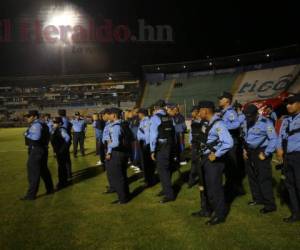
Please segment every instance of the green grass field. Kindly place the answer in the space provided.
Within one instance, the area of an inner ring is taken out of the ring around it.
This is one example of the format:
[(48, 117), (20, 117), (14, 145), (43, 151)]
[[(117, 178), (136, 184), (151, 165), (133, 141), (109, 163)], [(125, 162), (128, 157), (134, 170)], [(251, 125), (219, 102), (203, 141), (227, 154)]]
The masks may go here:
[[(289, 214), (287, 207), (280, 205), (277, 198), (278, 211), (272, 214), (262, 215), (258, 211), (260, 207), (248, 207), (247, 203), (250, 199), (249, 191), (245, 196), (236, 199), (232, 205), (230, 213), (225, 224), (210, 227), (205, 225), (205, 219), (195, 219), (189, 215), (199, 209), (199, 197), (197, 188), (187, 189), (187, 185), (183, 182), (178, 173), (173, 174), (173, 182), (181, 189), (175, 202), (161, 205), (156, 195), (160, 189), (159, 184), (150, 189), (140, 190), (141, 180), (136, 179), (129, 170), (132, 182), (129, 188), (137, 195), (128, 205), (114, 205), (109, 203), (117, 199), (115, 195), (102, 195), (107, 184), (106, 176), (101, 167), (94, 166), (98, 159), (95, 155), (93, 132), (90, 126), (86, 144), (88, 156), (72, 159), (75, 176), (73, 185), (50, 196), (43, 196), (45, 189), (41, 181), (39, 196), (34, 202), (20, 202), (19, 198), (24, 195), (27, 188), (26, 165), (27, 155), (23, 140), (24, 129), (0, 129), (0, 250), (13, 249), (153, 249), (261, 249), (300, 249), (300, 224), (287, 225), (281, 219)], [(50, 153), (49, 160), (49, 165), (54, 181), (57, 182), (57, 171), (55, 159)], [(187, 171), (189, 166), (182, 168), (182, 172)], [(248, 191), (248, 182), (244, 182)]]

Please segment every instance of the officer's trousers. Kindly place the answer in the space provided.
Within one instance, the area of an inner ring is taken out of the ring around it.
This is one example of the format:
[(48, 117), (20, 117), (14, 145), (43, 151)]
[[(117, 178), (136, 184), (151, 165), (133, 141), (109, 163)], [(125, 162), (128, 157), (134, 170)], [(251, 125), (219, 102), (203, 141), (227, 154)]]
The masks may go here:
[(292, 213), (300, 213), (300, 152), (295, 152), (287, 154), (286, 158), (287, 164), (285, 174), (286, 177), (285, 182), (289, 195), (290, 201), (290, 205)]
[(243, 158), (243, 153), (242, 146), (238, 138), (234, 138), (234, 144), (232, 148), (228, 151), (225, 157), (225, 174), (226, 180), (225, 185), (226, 191), (229, 195), (229, 197), (232, 192), (242, 192), (243, 190), (242, 183), (245, 176), (245, 166)]
[(48, 149), (44, 147), (36, 146), (32, 146), (29, 151), (29, 155), (27, 163), (27, 170), (29, 186), (26, 196), (30, 198), (35, 198), (38, 191), (40, 179), (40, 177), (43, 179), (47, 192), (49, 192), (53, 191), (53, 183), (51, 175), (47, 165), (48, 157)]
[(70, 154), (69, 150), (65, 150), (64, 152), (57, 153), (56, 156), (58, 167), (58, 187), (62, 187), (66, 185), (67, 183), (68, 177), (68, 173), (67, 164), (69, 157), (70, 159)]
[(155, 166), (153, 161), (151, 158), (150, 145), (148, 144), (146, 144), (142, 141), (140, 141), (141, 157), (141, 166), (144, 173), (145, 184), (152, 185), (154, 184), (154, 180)]
[(266, 209), (275, 209), (276, 207), (273, 191), (272, 184), (272, 170), (271, 163), (272, 157), (268, 157), (263, 161), (258, 158), (259, 153), (264, 151), (265, 147), (260, 149), (249, 149), (247, 153), (248, 155), (248, 160), (246, 160), (246, 170), (248, 177), (252, 197), (254, 202), (260, 203), (264, 205)]
[(85, 136), (84, 132), (73, 132), (73, 152), (76, 157), (77, 153), (78, 144), (79, 142), (81, 154), (83, 155), (85, 154), (84, 147), (84, 142)]
[(215, 214), (216, 217), (223, 218), (225, 217), (226, 213), (225, 203), (224, 192), (222, 181), (222, 177), (225, 166), (224, 162), (222, 160), (218, 159), (216, 161), (212, 162), (207, 159), (204, 162), (205, 184), (206, 182), (208, 201), (209, 199), (209, 204)]
[(105, 146), (102, 142), (101, 138), (96, 138), (96, 155), (99, 155), (101, 162), (104, 163), (105, 159)]
[(198, 149), (196, 145), (192, 145), (191, 152), (191, 168), (189, 176), (188, 184), (191, 185), (193, 185), (196, 181), (198, 174), (198, 165), (200, 156), (198, 155), (200, 154)]
[(124, 152), (116, 151), (112, 151), (111, 158), (110, 160), (106, 162), (106, 168), (109, 179), (113, 188), (117, 193), (119, 201), (122, 202), (127, 202), (129, 198), (129, 189), (127, 175), (127, 166), (126, 155)]
[(196, 152), (197, 152), (194, 164), (195, 164), (196, 167), (197, 175), (199, 178), (200, 198), (200, 207), (202, 211), (206, 212), (211, 213), (212, 211), (211, 205), (210, 205), (208, 197), (207, 186), (205, 176), (204, 165), (207, 160), (208, 160), (207, 157), (202, 156), (202, 158), (199, 154), (201, 153), (197, 150)]
[(156, 154), (157, 168), (159, 175), (162, 187), (163, 194), (164, 194), (166, 198), (173, 199), (175, 198), (174, 191), (172, 185), (171, 177), (172, 171), (171, 157), (172, 155), (171, 147), (171, 143), (159, 143), (158, 148)]

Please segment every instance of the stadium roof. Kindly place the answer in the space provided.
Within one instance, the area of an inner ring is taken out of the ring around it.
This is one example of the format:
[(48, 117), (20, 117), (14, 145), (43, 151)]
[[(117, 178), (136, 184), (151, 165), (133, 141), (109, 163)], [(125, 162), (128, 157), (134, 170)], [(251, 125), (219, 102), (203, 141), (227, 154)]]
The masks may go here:
[(15, 85), (20, 85), (18, 84), (27, 85), (37, 85), (35, 86), (41, 85), (58, 84), (91, 83), (95, 83), (111, 81), (113, 82), (122, 81), (137, 80), (131, 73), (127, 72), (115, 72), (113, 73), (107, 73), (89, 74), (67, 75), (49, 75), (27, 76), (18, 76), (4, 77), (0, 77), (0, 86)]
[(184, 72), (199, 71), (203, 70), (220, 69), (239, 67), (261, 63), (269, 63), (283, 60), (290, 59), (300, 58), (300, 45), (296, 44), (279, 48), (266, 50), (243, 54), (224, 57), (209, 58), (202, 60), (189, 61), (174, 63), (159, 64), (145, 65), (142, 67), (144, 73), (165, 73)]

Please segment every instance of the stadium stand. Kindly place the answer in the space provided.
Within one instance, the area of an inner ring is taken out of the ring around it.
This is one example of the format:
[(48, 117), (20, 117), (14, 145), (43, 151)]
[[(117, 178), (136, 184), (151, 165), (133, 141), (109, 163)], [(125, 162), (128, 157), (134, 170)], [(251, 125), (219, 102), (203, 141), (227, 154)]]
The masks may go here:
[(175, 85), (172, 91), (169, 101), (173, 103), (177, 103), (182, 106), (184, 105), (189, 112), (192, 106), (200, 100), (211, 100), (216, 101), (221, 89), (225, 91), (230, 91), (233, 82), (236, 77), (236, 74), (221, 74), (219, 75), (214, 75), (202, 76), (185, 79), (180, 80), (181, 85)]
[(172, 86), (173, 80), (167, 80), (160, 82), (150, 83), (146, 84), (144, 91), (144, 94), (143, 99), (141, 103), (141, 106), (148, 106), (154, 103), (156, 100), (161, 99), (167, 99), (168, 92)]
[(105, 108), (114, 106), (124, 108), (122, 109), (131, 108), (136, 105), (140, 97), (140, 89), (139, 81), (134, 79), (124, 80), (127, 78), (122, 76), (124, 78), (119, 80), (115, 75), (116, 80), (109, 80), (100, 78), (90, 79), (76, 79), (76, 76), (69, 79), (58, 79), (47, 82), (40, 83), (41, 78), (35, 79), (30, 77), (22, 78), (23, 82), (15, 78), (12, 79), (0, 78), (0, 121), (5, 122), (10, 121), (19, 122), (23, 122), (23, 115), (30, 109), (38, 109), (42, 113), (48, 113), (53, 116), (57, 115), (57, 110), (64, 107), (71, 116), (76, 111), (80, 111), (83, 115), (88, 116)]

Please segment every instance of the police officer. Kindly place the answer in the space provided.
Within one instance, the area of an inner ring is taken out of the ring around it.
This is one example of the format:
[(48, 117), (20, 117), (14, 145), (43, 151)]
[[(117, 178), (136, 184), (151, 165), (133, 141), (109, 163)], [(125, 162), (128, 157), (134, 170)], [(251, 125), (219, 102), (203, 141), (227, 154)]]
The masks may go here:
[(139, 118), (137, 112), (138, 112), (138, 108), (133, 108), (131, 111), (130, 117), (128, 121), (129, 121), (129, 126), (132, 132), (134, 139), (133, 137), (132, 146), (131, 157), (130, 157), (132, 161), (132, 165), (130, 166), (134, 171), (135, 173), (139, 173), (140, 171), (139, 164), (140, 158), (139, 151), (140, 153), (138, 138), (137, 140), (137, 135), (139, 124)]
[(241, 195), (245, 194), (245, 192), (242, 183), (245, 173), (245, 169), (244, 165), (242, 148), (240, 136), (240, 121), (237, 113), (232, 105), (232, 94), (227, 92), (223, 92), (219, 98), (219, 105), (221, 109), (220, 116), (231, 135), (234, 141), (234, 145), (229, 151), (226, 156), (226, 169), (225, 167), (226, 184), (225, 185), (226, 195), (229, 201), (233, 199), (235, 195)]
[(162, 187), (162, 192), (158, 195), (164, 195), (164, 198), (159, 203), (164, 203), (169, 202), (175, 200), (175, 196), (174, 191), (172, 187), (171, 175), (172, 171), (171, 159), (172, 155), (172, 148), (174, 147), (175, 135), (175, 130), (172, 118), (168, 116), (164, 108), (166, 104), (163, 100), (158, 100), (154, 105), (154, 111), (153, 115), (150, 120), (150, 143), (151, 157), (153, 161), (156, 161), (158, 171)]
[(85, 120), (80, 117), (80, 113), (76, 111), (75, 115), (75, 119), (71, 120), (71, 122), (73, 130), (73, 152), (75, 159), (77, 156), (77, 152), (78, 144), (79, 142), (81, 154), (83, 157), (85, 154), (84, 146), (85, 132), (86, 128), (86, 124)]
[(67, 164), (68, 160), (70, 157), (69, 146), (70, 148), (70, 137), (66, 129), (62, 126), (63, 122), (61, 117), (56, 117), (53, 121), (53, 129), (51, 133), (51, 142), (55, 155), (56, 153), (56, 158), (58, 166), (58, 183), (56, 187), (58, 190), (63, 188), (67, 186), (68, 185)]
[(277, 140), (275, 129), (271, 121), (264, 117), (258, 115), (258, 109), (254, 104), (250, 104), (245, 108), (244, 113), (246, 117), (246, 120), (243, 125), (244, 149), (244, 158), (246, 161), (246, 169), (249, 181), (250, 188), (252, 195), (253, 201), (249, 202), (249, 205), (255, 205), (260, 204), (264, 206), (260, 211), (262, 213), (268, 213), (276, 210), (276, 206), (273, 193), (272, 184), (272, 169), (271, 165), (272, 155), (276, 148)]
[(185, 159), (182, 159), (182, 153), (184, 152), (185, 146), (185, 133), (187, 128), (186, 125), (184, 116), (180, 113), (178, 106), (175, 104), (170, 103), (166, 105), (168, 115), (169, 115), (173, 118), (173, 122), (175, 127), (175, 131), (176, 147), (176, 153), (175, 151), (177, 162), (181, 165), (186, 165), (187, 163)]
[(27, 119), (29, 124), (29, 127), (25, 133), (25, 142), (28, 147), (28, 151), (27, 172), (28, 176), (29, 186), (27, 193), (21, 200), (34, 200), (38, 191), (39, 186), (40, 176), (43, 180), (48, 194), (53, 193), (53, 184), (51, 175), (47, 165), (48, 150), (49, 136), (49, 130), (47, 125), (39, 119), (39, 114), (37, 110), (33, 110), (28, 112)]
[(148, 110), (142, 108), (138, 110), (138, 115), (140, 120), (138, 129), (137, 134), (137, 139), (138, 139), (141, 151), (141, 162), (142, 170), (144, 171), (144, 175), (146, 187), (150, 187), (155, 184), (154, 180), (154, 176), (155, 168), (153, 160), (151, 159), (150, 144), (150, 120), (148, 116)]
[(122, 204), (126, 204), (129, 200), (129, 189), (127, 177), (127, 160), (126, 149), (124, 143), (123, 133), (121, 127), (121, 123), (120, 116), (121, 114), (119, 109), (115, 108), (110, 108), (110, 120), (111, 124), (109, 130), (109, 135), (110, 139), (108, 143), (108, 147), (106, 155), (106, 166), (107, 172), (110, 178), (112, 186), (116, 190), (118, 197), (117, 203)]
[(198, 162), (199, 156), (198, 151), (200, 143), (200, 137), (202, 133), (202, 128), (203, 122), (199, 118), (198, 114), (199, 108), (198, 106), (193, 106), (192, 111), (191, 109), (192, 119), (189, 140), (191, 147), (191, 151), (192, 155), (191, 160), (191, 170), (189, 175), (188, 186), (190, 188), (194, 185), (195, 185), (197, 181), (198, 171)]
[(192, 121), (190, 135), (190, 142), (192, 149), (192, 157), (191, 170), (189, 178), (189, 187), (193, 186), (197, 176), (199, 179), (200, 207), (200, 211), (192, 213), (192, 216), (199, 217), (211, 217), (212, 209), (209, 204), (208, 200), (207, 191), (207, 187), (205, 183), (204, 173), (203, 169), (203, 165), (206, 159), (203, 155), (204, 151), (207, 148), (203, 145), (206, 145), (208, 128), (208, 122), (205, 120), (201, 120), (199, 114), (199, 110), (200, 106), (194, 106), (192, 110)]
[[(71, 146), (72, 136), (72, 132), (71, 134), (72, 129), (72, 125), (68, 118), (67, 119), (67, 114), (65, 109), (60, 109), (59, 111), (58, 109), (58, 114), (61, 118), (63, 123), (62, 127), (64, 127), (67, 131), (67, 132), (70, 137), (70, 141), (69, 145)], [(72, 167), (70, 155), (68, 155), (66, 167), (67, 167), (67, 174), (69, 179), (72, 178)]]
[(288, 191), (290, 200), (291, 216), (287, 218), (284, 218), (284, 221), (288, 223), (292, 223), (300, 220), (300, 169), (299, 165), (300, 159), (300, 94), (295, 94), (287, 97), (287, 110), (289, 114), (283, 121), (281, 126), (280, 133), (278, 141), (277, 150), (277, 154), (280, 159), (284, 159), (284, 164), (285, 184)]
[(95, 131), (96, 145), (96, 155), (99, 155), (100, 158), (96, 165), (101, 165), (103, 164), (105, 160), (105, 156), (104, 145), (102, 142), (103, 132), (105, 126), (105, 122), (102, 118), (102, 112), (99, 113), (101, 114), (95, 113), (93, 115), (93, 121), (92, 125)]
[(205, 223), (208, 225), (215, 225), (221, 223), (225, 221), (226, 212), (225, 203), (224, 192), (222, 182), (222, 175), (225, 167), (224, 160), (224, 156), (233, 146), (233, 140), (224, 123), (215, 113), (215, 106), (213, 102), (207, 101), (200, 101), (199, 104), (199, 119), (208, 121), (208, 126), (206, 131), (207, 137), (205, 145), (202, 149), (203, 153), (203, 164), (205, 184), (206, 184), (208, 200), (213, 213), (213, 216)]
[[(106, 109), (102, 111), (103, 115), (102, 116), (104, 123), (105, 121), (105, 126), (103, 130), (102, 142), (104, 146), (104, 150), (105, 154), (105, 156), (108, 150), (108, 144), (110, 141), (110, 135), (109, 133), (111, 125), (110, 118), (110, 110), (108, 109)], [(115, 192), (115, 189), (113, 188), (112, 181), (108, 172), (106, 172), (107, 176), (108, 184), (109, 184), (105, 191), (104, 190), (103, 194), (110, 194)], [(106, 160), (104, 163), (104, 167), (106, 170)]]

